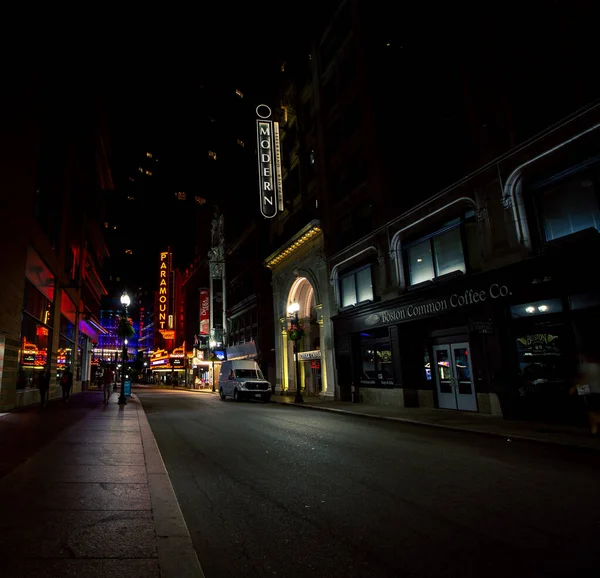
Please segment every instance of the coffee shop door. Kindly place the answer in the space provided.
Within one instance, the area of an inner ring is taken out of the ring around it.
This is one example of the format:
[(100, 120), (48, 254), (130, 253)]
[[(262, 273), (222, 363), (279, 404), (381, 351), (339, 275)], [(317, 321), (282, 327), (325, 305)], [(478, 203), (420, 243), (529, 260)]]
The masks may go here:
[(433, 346), (433, 359), (435, 368), (431, 368), (435, 375), (439, 408), (454, 409), (468, 411), (477, 411), (477, 400), (473, 381), (469, 347), (469, 342), (437, 345)]

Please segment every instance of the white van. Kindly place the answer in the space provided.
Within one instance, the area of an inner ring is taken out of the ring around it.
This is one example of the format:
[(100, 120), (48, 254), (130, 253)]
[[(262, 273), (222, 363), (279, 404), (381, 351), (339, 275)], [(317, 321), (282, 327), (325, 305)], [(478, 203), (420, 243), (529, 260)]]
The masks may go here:
[(219, 377), (219, 393), (222, 400), (229, 396), (238, 402), (242, 399), (258, 399), (264, 402), (269, 402), (271, 397), (271, 385), (264, 377), (257, 363), (251, 360), (233, 360), (222, 362)]

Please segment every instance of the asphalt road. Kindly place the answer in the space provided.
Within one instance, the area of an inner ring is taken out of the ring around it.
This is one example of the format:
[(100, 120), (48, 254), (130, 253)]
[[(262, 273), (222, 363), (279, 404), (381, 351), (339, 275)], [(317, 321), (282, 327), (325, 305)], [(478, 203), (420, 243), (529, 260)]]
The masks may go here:
[(217, 396), (177, 391), (146, 391), (139, 394), (172, 481), (197, 552), (207, 578), (266, 577), (442, 577), (511, 578), (597, 575), (600, 567), (600, 455), (535, 444), (505, 441), (467, 433), (449, 432), (273, 404), (222, 402)]

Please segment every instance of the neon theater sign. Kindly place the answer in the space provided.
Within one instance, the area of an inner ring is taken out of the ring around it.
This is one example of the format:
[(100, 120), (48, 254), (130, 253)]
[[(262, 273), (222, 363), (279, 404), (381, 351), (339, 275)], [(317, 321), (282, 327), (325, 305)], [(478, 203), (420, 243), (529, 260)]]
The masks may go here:
[(171, 256), (171, 252), (160, 252), (159, 277), (158, 308), (158, 318), (156, 322), (157, 327), (164, 339), (174, 339), (174, 331), (172, 331), (172, 323), (168, 311), (168, 306), (170, 294), (169, 287)]
[(257, 141), (260, 209), (262, 216), (269, 219), (275, 217), (278, 211), (283, 211), (283, 195), (280, 144), (279, 123), (271, 120), (271, 110), (267, 105), (261, 104), (255, 109), (258, 117), (256, 121), (257, 129)]

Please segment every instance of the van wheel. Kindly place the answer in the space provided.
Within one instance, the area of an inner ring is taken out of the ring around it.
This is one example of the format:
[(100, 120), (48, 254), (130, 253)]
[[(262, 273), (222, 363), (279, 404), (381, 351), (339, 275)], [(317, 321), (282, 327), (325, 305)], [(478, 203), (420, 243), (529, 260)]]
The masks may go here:
[(234, 401), (238, 402), (240, 401), (240, 397), (237, 389), (235, 389), (234, 392), (233, 397)]
[(225, 400), (226, 398), (225, 393), (224, 395), (223, 390), (221, 387), (219, 390), (219, 393), (221, 400)]

